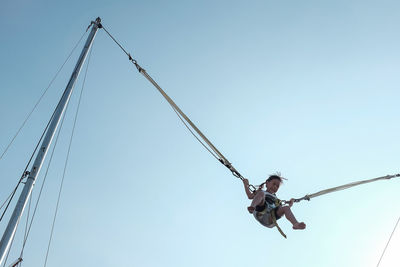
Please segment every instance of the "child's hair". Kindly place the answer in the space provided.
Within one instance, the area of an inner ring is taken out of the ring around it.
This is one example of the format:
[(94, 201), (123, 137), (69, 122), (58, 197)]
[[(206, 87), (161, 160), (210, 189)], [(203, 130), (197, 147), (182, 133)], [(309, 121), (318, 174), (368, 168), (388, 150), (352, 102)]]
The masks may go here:
[(273, 174), (269, 176), (265, 182), (260, 185), (259, 184), (258, 190), (261, 190), (266, 183), (270, 181), (275, 179), (280, 181), (281, 185), (283, 182), (284, 179), (286, 179), (279, 174), (281, 173), (275, 173), (277, 174)]
[(270, 175), (268, 179), (265, 181), (270, 181), (276, 179), (280, 181), (282, 184), (283, 180), (283, 177), (280, 176), (276, 174), (272, 175)]

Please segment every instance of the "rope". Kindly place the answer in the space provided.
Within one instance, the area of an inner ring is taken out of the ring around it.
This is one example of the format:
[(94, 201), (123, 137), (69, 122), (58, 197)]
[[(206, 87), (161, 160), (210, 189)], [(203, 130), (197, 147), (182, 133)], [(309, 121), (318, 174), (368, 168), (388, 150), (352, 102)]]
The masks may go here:
[(62, 178), (59, 190), (56, 206), (51, 229), (51, 233), (49, 239), (44, 265), (44, 267), (46, 267), (52, 239), (53, 236), (56, 219), (59, 207), (60, 200), (65, 178), (66, 171), (72, 144), (72, 142), (76, 126), (77, 119), (79, 112), (82, 97), (86, 80), (88, 70), (92, 51), (93, 47), (93, 44), (92, 46), (89, 55), (87, 63), (83, 82), (82, 87), (80, 94), (77, 108), (74, 119), (71, 136), (70, 139), (68, 148), (67, 155), (64, 166)]
[[(224, 156), (207, 138), (186, 115), (176, 104), (142, 67), (138, 63), (106, 29), (103, 25), (102, 27), (109, 36), (121, 49), (128, 57), (130, 61), (134, 64), (138, 71), (158, 90), (171, 106), (180, 119), (189, 130), (204, 147), (216, 158), (226, 167), (231, 171), (233, 175), (243, 181), (245, 179), (232, 165)], [(325, 194), (337, 191), (346, 189), (351, 187), (384, 179), (389, 179), (400, 176), (400, 173), (395, 175), (389, 175), (368, 180), (356, 182), (332, 188), (320, 191), (316, 193), (304, 196), (303, 198), (295, 199), (295, 202), (299, 202), (302, 200), (309, 200), (312, 198)], [(253, 192), (257, 190), (253, 185), (249, 184), (248, 188)], [(191, 129), (196, 132), (207, 145), (207, 146), (198, 138)], [(283, 201), (283, 204), (290, 202), (288, 201)], [(189, 124), (191, 128), (185, 123), (185, 121)]]
[(19, 258), (11, 265), (9, 266), (12, 267), (22, 266), (22, 262), (23, 260), (21, 257)]
[[(35, 148), (25, 168), (21, 177), (8, 199), (8, 202), (5, 208), (5, 209), (0, 217), (0, 222), (1, 222), (14, 196), (18, 188), (22, 181), (29, 173), (27, 170), (45, 134), (53, 118), (58, 106), (60, 105), (60, 100), (53, 112), (53, 113), (46, 126), (38, 142), (37, 143)], [(56, 78), (66, 63), (69, 59), (76, 48), (79, 44), (86, 33), (86, 31), (81, 37), (75, 46), (72, 50), (69, 55), (60, 68), (49, 84), (45, 91), (40, 98), (30, 113), (9, 145), (6, 149), (2, 154), (0, 158), (5, 154), (9, 147), (25, 124), (45, 94)], [(1, 207), (5, 206), (3, 204)], [(65, 93), (64, 91), (63, 96)]]
[(60, 73), (64, 66), (71, 56), (79, 44), (86, 33), (86, 31), (81, 37), (74, 47), (70, 53), (67, 58), (58, 70), (38, 100), (21, 125), (14, 136), (13, 137), (0, 156), (0, 160), (1, 160), (8, 150), (28, 120), (43, 98), (46, 93)]
[[(26, 166), (22, 176), (19, 181), (17, 185), (11, 194), (7, 199), (9, 199), (8, 203), (3, 213), (0, 218), (0, 222), (1, 221), (12, 200), (19, 185), (22, 181), (29, 173), (27, 170), (29, 165), (33, 158), (50, 124), (54, 117), (55, 112), (60, 104), (61, 100), (65, 94), (65, 91), (64, 91), (55, 109), (54, 109), (53, 113), (36, 146), (33, 153), (32, 153), (31, 157)], [(58, 75), (81, 41), (85, 34), (86, 34), (87, 30), (81, 37), (78, 42), (72, 50), (69, 55), (60, 68), (36, 104), (34, 108), (35, 109), (47, 91)], [(22, 257), (24, 248), (31, 228), (36, 211), (40, 197), (43, 187), (45, 181), (44, 181), (42, 185), (40, 193), (36, 204), (35, 209), (30, 222), (29, 229), (25, 232), (24, 237), (23, 245), (20, 256), (22, 262)], [(11, 243), (9, 251), (8, 249), (7, 257), (4, 263), (6, 264), (8, 256), (9, 255), (14, 238)], [(50, 164), (51, 158), (46, 172), (45, 179), (46, 179)], [(60, 133), (65, 116), (64, 114), (63, 120), (61, 124), (60, 130), (58, 134)], [(24, 123), (25, 123), (31, 114), (32, 114), (33, 110), (32, 111)], [(52, 154), (53, 155), (56, 144), (55, 145)], [(5, 205), (3, 203), (0, 209)], [(19, 219), (17, 224), (19, 224), (20, 217)], [(89, 25), (88, 29), (91, 27)], [(56, 142), (57, 144), (58, 136)], [(28, 221), (29, 214), (27, 219)], [(3, 154), (4, 155), (5, 151)]]
[[(43, 180), (39, 193), (38, 198), (37, 198), (31, 219), (25, 235), (20, 255), (20, 258), (22, 258), (24, 250), (34, 219), (35, 216), (38, 208), (39, 201), (40, 201), (43, 189), (46, 182), (50, 166), (52, 162), (55, 150), (57, 146), (62, 127), (63, 127), (64, 119), (65, 115), (62, 120), (60, 125), (60, 129), (58, 130), (56, 138), (54, 144), (49, 160)], [(31, 200), (32, 199), (32, 195), (31, 194), (30, 199)]]
[(177, 110), (172, 107), (173, 110), (181, 121), (189, 131), (198, 141), (212, 156), (218, 160), (219, 160), (218, 156), (208, 147), (203, 143), (200, 139), (192, 130), (187, 124), (183, 118), (182, 117)]
[[(22, 249), (21, 248), (20, 258), (22, 258), (24, 250), (33, 222), (38, 206), (42, 193), (47, 178), (50, 165), (51, 165), (55, 150), (57, 146), (59, 137), (62, 129), (65, 117), (66, 111), (61, 122), (60, 128), (57, 134), (55, 141), (46, 170), (44, 177), (35, 206), (31, 220), (27, 231), (24, 238)], [(81, 96), (80, 97), (78, 106), (78, 110), (80, 104)], [(84, 81), (86, 79), (87, 69), (86, 70)], [(74, 127), (75, 129), (76, 118), (75, 116)], [(89, 55), (88, 62), (90, 61), (90, 57), (91, 53)], [(46, 261), (47, 259), (47, 254), (46, 256)], [(81, 94), (82, 96), (82, 92), (81, 90)], [(83, 86), (82, 89), (83, 91)], [(68, 110), (68, 105), (67, 108)], [(48, 250), (47, 253), (48, 255)]]
[(12, 192), (4, 201), (2, 205), (0, 207), (0, 211), (2, 209), (12, 195)]
[[(165, 92), (152, 78), (137, 62), (107, 30), (102, 24), (102, 27), (109, 36), (121, 49), (128, 57), (130, 61), (134, 64), (138, 71), (157, 89), (170, 105), (183, 123), (202, 145), (221, 163), (231, 171), (233, 175), (243, 181), (245, 179), (232, 165), (225, 157), (208, 139), (196, 126), (177, 105)], [(249, 184), (249, 189), (253, 192), (257, 190), (253, 185)], [(191, 129), (195, 131), (200, 138), (197, 137)], [(204, 143), (199, 139), (201, 138), (204, 142)], [(189, 123), (190, 127), (187, 125)]]
[[(320, 191), (312, 194), (306, 195), (303, 197), (298, 199), (294, 199), (295, 202), (299, 202), (303, 200), (309, 200), (312, 198), (326, 194), (338, 191), (343, 190), (356, 186), (363, 184), (374, 182), (380, 180), (388, 180), (396, 177), (400, 177), (400, 174), (396, 174), (394, 175), (388, 175), (371, 179), (354, 182), (347, 184), (327, 189), (323, 190)], [(290, 202), (288, 201), (283, 201), (284, 204)]]
[[(7, 250), (7, 254), (4, 260), (4, 262), (3, 267), (5, 267), (6, 263), (7, 265), (8, 258), (10, 254), (11, 249), (14, 243), (15, 237), (15, 235), (14, 235), (11, 240), (8, 251)], [(17, 221), (17, 225), (19, 225), (19, 224), (21, 217), (19, 217)]]
[[(43, 132), (41, 137), (35, 148), (33, 153), (32, 153), (31, 157), (26, 166), (24, 172), (17, 185), (14, 189), (12, 193), (9, 198), (9, 200), (5, 209), (0, 218), (0, 222), (1, 221), (5, 214), (15, 194), (17, 189), (24, 178), (25, 176), (29, 174), (30, 173), (26, 171), (35, 153), (49, 126), (54, 116), (56, 110), (60, 102), (59, 102), (52, 115), (44, 131)], [(7, 253), (7, 256), (4, 262), (4, 263), (3, 267), (4, 267), (8, 259), (9, 254), (11, 250), (11, 247), (14, 241), (15, 235), (14, 235), (13, 239), (12, 239), (10, 247)], [(29, 228), (25, 237), (26, 238), (29, 233), (30, 227)], [(18, 225), (19, 225), (20, 218), (18, 218), (17, 226)], [(21, 257), (23, 252), (23, 248), (22, 247), (21, 255)], [(25, 246), (26, 239), (24, 241), (24, 245), (22, 246)], [(34, 216), (33, 214), (32, 221)], [(36, 209), (35, 207), (35, 211), (36, 213)]]
[(379, 266), (384, 255), (388, 246), (395, 231), (397, 227), (400, 220), (400, 217), (399, 217), (393, 230), (387, 243), (385, 247), (381, 256), (377, 265), (377, 267), (379, 267)]
[(20, 256), (14, 263), (9, 266), (12, 267), (22, 266), (22, 262), (23, 260)]
[[(29, 204), (26, 218), (25, 229), (23, 245), (24, 245), (26, 238), (27, 240), (28, 228), (30, 215), (32, 203), (33, 195), (33, 189), (32, 191), (29, 200)], [(23, 247), (22, 247), (19, 259), (22, 261), (23, 253)], [(18, 263), (13, 265), (14, 266), (18, 265)], [(33, 219), (33, 216), (32, 217)]]
[(60, 101), (54, 110), (53, 113), (44, 130), (38, 142), (37, 143), (35, 148), (25, 168), (21, 177), (10, 196), (7, 204), (0, 218), (0, 220), (1, 222), (3, 218), (15, 194), (18, 188), (22, 181), (29, 173), (27, 170), (41, 142), (53, 118), (58, 106), (60, 103)]
[[(59, 201), (62, 188), (63, 180), (64, 180), (64, 176), (63, 175), (61, 185), (59, 191), (58, 198), (56, 206), (55, 213), (53, 219), (52, 227), (47, 250), (46, 255), (45, 262), (44, 266), (46, 266), (47, 260), (48, 255), (51, 241), (53, 233), (56, 216), (58, 209)], [(69, 104), (68, 104), (65, 111), (60, 127), (58, 134), (59, 135), (62, 129), (63, 124), (65, 119), (67, 110), (69, 106)], [(23, 249), (25, 246), (25, 244), (26, 240), (25, 240)], [(44, 184), (42, 184), (42, 189)], [(53, 153), (55, 148), (54, 146)], [(35, 206), (35, 210), (36, 212), (36, 208)]]

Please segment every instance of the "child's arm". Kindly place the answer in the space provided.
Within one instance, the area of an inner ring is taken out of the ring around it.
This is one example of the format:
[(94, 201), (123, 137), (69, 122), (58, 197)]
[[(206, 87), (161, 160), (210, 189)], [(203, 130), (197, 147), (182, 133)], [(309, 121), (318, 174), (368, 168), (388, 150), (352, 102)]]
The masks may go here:
[(251, 190), (250, 192), (249, 186), (249, 182), (248, 179), (243, 179), (243, 182), (246, 194), (248, 198), (249, 199), (253, 199), (255, 195), (255, 192), (254, 194)]
[(256, 206), (264, 204), (265, 199), (264, 198), (264, 194), (262, 190), (258, 190), (256, 194), (252, 201), (251, 205), (248, 207), (248, 211), (251, 213), (253, 213), (256, 207)]

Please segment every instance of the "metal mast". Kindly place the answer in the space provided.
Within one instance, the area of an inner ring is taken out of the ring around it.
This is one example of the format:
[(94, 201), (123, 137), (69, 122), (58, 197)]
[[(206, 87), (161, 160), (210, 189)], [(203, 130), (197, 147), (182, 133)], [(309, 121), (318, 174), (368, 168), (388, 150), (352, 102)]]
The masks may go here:
[(49, 126), (30, 172), (9, 222), (0, 242), (0, 265), (2, 264), (9, 249), (17, 228), (20, 219), (30, 196), (37, 177), (43, 164), (45, 157), (47, 153), (64, 111), (68, 103), (76, 81), (89, 50), (92, 44), (98, 29), (102, 28), (101, 23), (101, 19), (97, 18), (94, 22), (91, 23), (92, 28), (87, 40), (78, 60), (68, 83), (54, 114)]

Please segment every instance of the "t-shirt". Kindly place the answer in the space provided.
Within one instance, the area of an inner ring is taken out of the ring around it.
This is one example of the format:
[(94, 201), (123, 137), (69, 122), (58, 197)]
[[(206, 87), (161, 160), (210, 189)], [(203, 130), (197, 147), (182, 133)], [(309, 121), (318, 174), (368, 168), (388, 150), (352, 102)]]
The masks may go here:
[(276, 208), (277, 207), (276, 202), (277, 202), (277, 198), (275, 194), (270, 193), (266, 191), (263, 191), (264, 195), (265, 202), (264, 205), (257, 205), (255, 210), (258, 212), (264, 211), (265, 208), (267, 208), (267, 212), (268, 212)]

